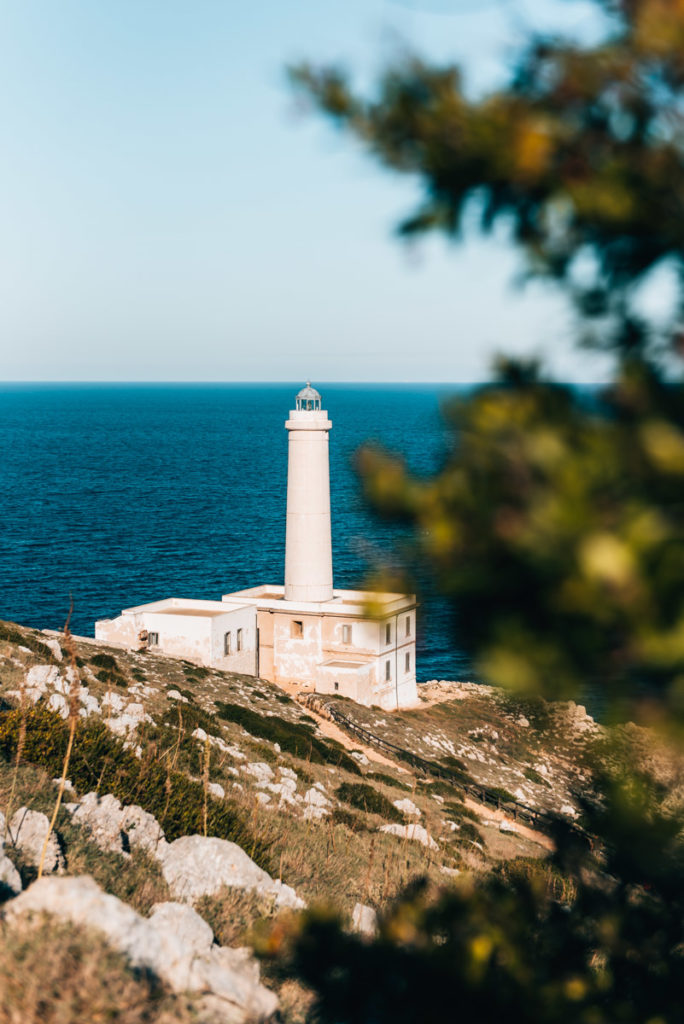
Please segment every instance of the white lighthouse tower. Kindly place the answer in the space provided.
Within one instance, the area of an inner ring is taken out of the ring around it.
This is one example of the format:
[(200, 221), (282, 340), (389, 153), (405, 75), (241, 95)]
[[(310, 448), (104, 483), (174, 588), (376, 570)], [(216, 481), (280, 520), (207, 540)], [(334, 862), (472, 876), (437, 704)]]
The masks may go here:
[(117, 618), (96, 622), (96, 638), (109, 642), (148, 649), (226, 671), (256, 676), (296, 690), (346, 697), (365, 705), (377, 705), (387, 710), (415, 706), (417, 699), (416, 676), (416, 597), (412, 594), (333, 589), (329, 463), (329, 432), (332, 426), (318, 393), (309, 383), (299, 392), (285, 425), (288, 432), (288, 472), (285, 569), (284, 583), (265, 583), (224, 595), (221, 601), (173, 597), (123, 610)]
[(333, 588), (328, 435), (332, 425), (325, 410), (321, 410), (321, 395), (308, 383), (296, 396), (295, 407), (285, 425), (289, 436), (284, 600), (291, 602), (321, 603), (333, 600)]

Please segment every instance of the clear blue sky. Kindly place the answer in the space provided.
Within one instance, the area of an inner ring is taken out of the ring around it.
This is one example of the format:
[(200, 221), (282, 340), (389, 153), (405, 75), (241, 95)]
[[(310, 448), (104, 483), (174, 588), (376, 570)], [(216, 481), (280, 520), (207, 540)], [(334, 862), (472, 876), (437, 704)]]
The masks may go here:
[(456, 247), (435, 239), (410, 252), (393, 238), (393, 226), (418, 196), (417, 183), (386, 175), (320, 118), (298, 115), (282, 69), (301, 58), (343, 61), (367, 84), (401, 41), (429, 56), (464, 61), (472, 90), (494, 85), (525, 26), (553, 24), (590, 32), (589, 4), (534, 0), (268, 0), (241, 4), (233, 0), (0, 0), (0, 352), (4, 380), (216, 380), (467, 381), (485, 378), (492, 353), (501, 349), (548, 353), (559, 375), (595, 380), (602, 366), (572, 352), (568, 315), (559, 299), (535, 286), (521, 295), (513, 287), (517, 261), (502, 239)]

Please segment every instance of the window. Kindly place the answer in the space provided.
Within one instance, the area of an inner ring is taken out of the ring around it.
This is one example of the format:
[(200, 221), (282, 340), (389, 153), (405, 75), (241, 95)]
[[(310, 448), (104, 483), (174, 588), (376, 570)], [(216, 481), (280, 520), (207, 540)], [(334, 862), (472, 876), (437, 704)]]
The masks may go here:
[(343, 643), (350, 644), (352, 639), (352, 629), (351, 625), (343, 625), (342, 630), (342, 635)]
[(224, 656), (229, 656), (232, 652), (232, 647), (231, 634), (232, 633), (228, 632), (224, 634)]
[(299, 638), (303, 637), (303, 621), (293, 620), (291, 624), (291, 636), (294, 638)]
[(388, 681), (391, 679), (391, 663), (388, 659), (385, 663), (385, 680)]
[(411, 634), (411, 617), (407, 615), (406, 620), (406, 635), (408, 638)]
[(411, 659), (410, 654), (408, 651), (405, 655), (405, 671), (407, 674), (410, 670), (410, 663)]
[(385, 632), (385, 637), (386, 637), (385, 641), (386, 645), (391, 643), (391, 624), (387, 622)]
[(335, 691), (338, 691), (339, 689), (339, 682), (337, 681), (334, 682), (334, 687)]
[(236, 644), (237, 651), (240, 652), (243, 646), (243, 631), (240, 627), (237, 631)]
[(148, 632), (148, 647), (159, 646), (159, 634), (156, 632)]

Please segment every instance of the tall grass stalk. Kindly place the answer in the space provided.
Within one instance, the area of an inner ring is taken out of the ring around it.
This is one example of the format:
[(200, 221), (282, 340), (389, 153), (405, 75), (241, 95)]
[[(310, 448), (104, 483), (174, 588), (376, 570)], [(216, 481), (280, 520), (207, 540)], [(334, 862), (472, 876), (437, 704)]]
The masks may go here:
[(69, 734), (57, 796), (52, 816), (43, 844), (40, 857), (38, 871), (38, 880), (42, 877), (49, 840), (54, 828), (63, 797), (79, 714), (79, 706), (80, 680), (75, 647), (70, 630), (70, 621), (73, 609), (72, 599), (64, 631), (64, 644), (69, 656), (71, 675), (69, 695)]
[(202, 774), (203, 792), (203, 824), (204, 836), (207, 837), (207, 819), (208, 797), (208, 792), (210, 773), (210, 754), (211, 750), (209, 736), (207, 736), (204, 745), (203, 770)]
[(19, 768), (22, 757), (26, 739), (27, 704), (26, 687), (26, 681), (23, 675), (20, 685), (20, 710), (21, 718), (14, 769), (11, 788), (8, 800), (6, 815), (6, 819), (8, 827), (11, 818)]

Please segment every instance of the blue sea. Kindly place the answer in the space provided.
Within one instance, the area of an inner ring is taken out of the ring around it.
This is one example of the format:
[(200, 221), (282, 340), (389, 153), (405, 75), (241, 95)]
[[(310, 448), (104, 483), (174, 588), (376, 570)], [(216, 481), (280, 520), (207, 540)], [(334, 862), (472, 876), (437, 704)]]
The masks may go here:
[[(117, 615), (122, 608), (170, 596), (219, 599), (223, 593), (262, 583), (283, 582), (288, 437), (283, 425), (300, 384), (280, 385), (59, 385), (0, 385), (0, 617), (40, 628), (62, 628), (73, 597), (72, 631), (92, 636), (95, 619)], [(364, 505), (353, 467), (354, 452), (370, 438), (404, 454), (411, 469), (424, 474), (438, 467), (444, 455), (446, 436), (439, 405), (453, 390), (431, 386), (322, 385), (318, 385), (333, 425), (330, 442), (334, 575), (336, 587), (359, 587), (377, 562), (397, 560), (403, 539), (395, 527), (375, 520)], [(417, 668), (419, 680), (473, 678), (467, 658), (458, 647), (451, 613), (445, 603), (424, 588), (419, 619)]]

